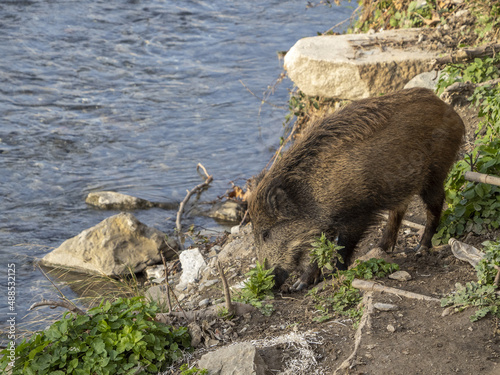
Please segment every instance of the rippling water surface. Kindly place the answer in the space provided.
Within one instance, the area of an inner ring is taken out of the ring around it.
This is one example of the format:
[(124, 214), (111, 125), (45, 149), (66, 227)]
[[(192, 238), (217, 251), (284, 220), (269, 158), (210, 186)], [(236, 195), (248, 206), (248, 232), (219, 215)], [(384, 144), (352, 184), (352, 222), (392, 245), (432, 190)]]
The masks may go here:
[[(285, 80), (269, 100), (280, 108), (262, 104), (249, 91), (259, 96), (278, 78), (283, 68), (276, 51), (288, 50), (299, 38), (315, 35), (349, 16), (352, 9), (345, 7), (306, 9), (306, 1), (150, 0), (1, 0), (0, 8), (0, 275), (2, 292), (0, 296), (0, 326), (4, 326), (8, 308), (6, 286), (8, 263), (16, 263), (16, 311), (19, 322), (31, 303), (54, 296), (53, 288), (32, 265), (33, 258), (40, 258), (64, 241), (116, 212), (93, 210), (83, 202), (90, 191), (113, 190), (155, 201), (181, 201), (188, 190), (201, 182), (195, 168), (201, 161), (215, 179), (203, 199), (209, 200), (221, 195), (230, 187), (229, 180), (242, 182), (265, 166), (279, 140), (290, 82)], [(175, 212), (153, 209), (134, 213), (141, 221), (167, 232), (173, 231)], [(217, 223), (205, 218), (187, 218), (201, 227), (216, 227)]]

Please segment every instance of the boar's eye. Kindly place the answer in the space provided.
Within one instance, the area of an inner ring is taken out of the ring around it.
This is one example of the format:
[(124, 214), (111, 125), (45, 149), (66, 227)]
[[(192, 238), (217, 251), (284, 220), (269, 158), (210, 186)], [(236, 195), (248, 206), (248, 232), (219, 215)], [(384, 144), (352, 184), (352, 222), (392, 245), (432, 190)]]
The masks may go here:
[(269, 239), (270, 235), (270, 231), (269, 230), (266, 230), (262, 231), (262, 240), (265, 241)]

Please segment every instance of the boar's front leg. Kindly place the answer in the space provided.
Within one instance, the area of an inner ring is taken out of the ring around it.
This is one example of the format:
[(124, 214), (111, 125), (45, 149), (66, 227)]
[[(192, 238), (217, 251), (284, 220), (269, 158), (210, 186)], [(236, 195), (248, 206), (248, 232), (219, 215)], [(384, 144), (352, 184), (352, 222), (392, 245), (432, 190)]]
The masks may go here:
[(310, 285), (318, 282), (320, 274), (320, 269), (315, 261), (308, 266), (306, 270), (292, 286), (291, 289), (293, 291), (298, 291), (302, 290), (306, 288)]

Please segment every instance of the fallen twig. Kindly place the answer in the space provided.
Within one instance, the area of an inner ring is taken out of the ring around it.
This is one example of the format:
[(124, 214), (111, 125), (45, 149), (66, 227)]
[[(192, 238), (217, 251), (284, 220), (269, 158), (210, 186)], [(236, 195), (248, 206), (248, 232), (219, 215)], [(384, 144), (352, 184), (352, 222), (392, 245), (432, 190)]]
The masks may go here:
[(355, 334), (355, 340), (354, 349), (350, 356), (335, 370), (334, 375), (335, 375), (340, 371), (350, 369), (355, 366), (355, 358), (361, 342), (362, 335), (362, 331), (365, 326), (370, 327), (371, 325), (371, 315), (374, 309), (373, 304), (373, 293), (369, 291), (364, 294), (362, 302), (364, 309), (363, 315), (360, 322)]
[(201, 191), (209, 185), (213, 181), (213, 176), (209, 175), (203, 165), (199, 163), (197, 167), (198, 172), (201, 167), (206, 175), (206, 181), (198, 185), (190, 191), (188, 191), (184, 199), (180, 204), (176, 220), (176, 227), (178, 238), (178, 243), (182, 250), (181, 231), (182, 231), (181, 220), (185, 205), (193, 194)]
[(30, 311), (42, 306), (48, 306), (52, 309), (54, 309), (58, 307), (62, 307), (67, 309), (70, 311), (79, 315), (85, 315), (85, 312), (69, 301), (67, 300), (56, 301), (52, 300), (42, 300), (41, 302), (37, 302), (31, 305), (29, 309)]
[(376, 283), (372, 281), (366, 280), (354, 279), (351, 285), (356, 288), (362, 290), (371, 291), (384, 292), (406, 297), (419, 300), (424, 300), (429, 301), (440, 302), (440, 300), (436, 298), (428, 296), (399, 289), (385, 286)]

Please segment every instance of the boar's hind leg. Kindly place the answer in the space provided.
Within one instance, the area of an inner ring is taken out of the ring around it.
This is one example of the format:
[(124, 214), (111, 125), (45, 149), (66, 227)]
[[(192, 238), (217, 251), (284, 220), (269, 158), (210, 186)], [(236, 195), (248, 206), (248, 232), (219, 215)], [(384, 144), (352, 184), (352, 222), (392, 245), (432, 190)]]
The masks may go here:
[(388, 250), (393, 251), (397, 240), (398, 233), (402, 220), (407, 209), (407, 204), (404, 204), (389, 212), (388, 221), (381, 239), (378, 246), (387, 252)]
[(432, 238), (435, 233), (440, 221), (441, 213), (445, 195), (443, 184), (444, 179), (438, 183), (435, 183), (426, 189), (422, 191), (421, 196), (427, 207), (427, 214), (425, 230), (419, 245), (414, 249), (417, 251), (423, 248), (432, 248)]

